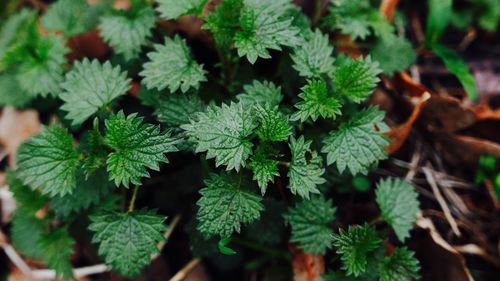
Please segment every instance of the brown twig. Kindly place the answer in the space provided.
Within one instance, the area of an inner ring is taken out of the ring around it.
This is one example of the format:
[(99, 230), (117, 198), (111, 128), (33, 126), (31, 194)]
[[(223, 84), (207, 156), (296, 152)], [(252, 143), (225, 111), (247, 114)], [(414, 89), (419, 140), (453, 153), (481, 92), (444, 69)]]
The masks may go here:
[(194, 258), (188, 263), (171, 278), (170, 277), (169, 281), (180, 281), (185, 279), (191, 270), (197, 266), (200, 262), (201, 260), (197, 258)]

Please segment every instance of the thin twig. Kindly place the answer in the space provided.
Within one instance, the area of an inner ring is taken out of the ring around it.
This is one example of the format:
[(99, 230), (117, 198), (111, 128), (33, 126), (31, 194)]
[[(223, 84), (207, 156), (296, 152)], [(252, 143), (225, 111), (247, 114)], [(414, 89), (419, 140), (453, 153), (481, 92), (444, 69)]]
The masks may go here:
[(457, 236), (461, 236), (461, 234), (456, 222), (452, 215), (450, 210), (448, 206), (439, 189), (438, 185), (435, 180), (434, 176), (428, 166), (427, 166), (423, 168), (423, 171), (429, 184), (430, 185), (435, 196), (446, 218), (450, 225), (452, 230)]
[(172, 277), (169, 281), (180, 281), (186, 278), (190, 271), (199, 264), (201, 260), (197, 258), (194, 258), (188, 263)]
[[(158, 243), (157, 246), (159, 250), (159, 252), (161, 252), (165, 245), (169, 237), (170, 237), (178, 223), (180, 222), (181, 216), (180, 214), (177, 214), (172, 220), (169, 225), (163, 236), (164, 236), (164, 240)], [(153, 255), (151, 259), (154, 260), (159, 256), (159, 253), (155, 255)]]
[(132, 212), (134, 210), (136, 198), (137, 196), (139, 186), (137, 184), (134, 188), (132, 197), (129, 205), (128, 212)]

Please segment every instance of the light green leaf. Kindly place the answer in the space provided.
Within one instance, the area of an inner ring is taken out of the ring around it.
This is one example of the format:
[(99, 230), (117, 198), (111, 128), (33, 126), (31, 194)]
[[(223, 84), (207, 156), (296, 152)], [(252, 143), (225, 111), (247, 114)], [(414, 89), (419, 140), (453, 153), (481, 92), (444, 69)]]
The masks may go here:
[(104, 106), (108, 105), (116, 98), (127, 93), (130, 87), (130, 79), (127, 79), (126, 72), (122, 72), (119, 66), (113, 67), (108, 60), (103, 65), (96, 60), (90, 61), (85, 58), (82, 62), (76, 61), (72, 70), (66, 74), (65, 82), (61, 86), (64, 91), (59, 97), (65, 102), (60, 108), (68, 113), (65, 117), (71, 120), (73, 125), (78, 125), (82, 123)]
[(261, 197), (248, 189), (241, 180), (236, 179), (229, 175), (219, 175), (213, 174), (205, 181), (206, 187), (200, 190), (201, 197), (197, 203), (199, 207), (197, 216), (198, 224), (197, 229), (207, 238), (217, 235), (221, 237), (228, 237), (234, 232), (240, 233), (242, 225), (250, 223), (260, 218), (260, 213), (264, 207), (261, 202)]
[(324, 145), (322, 149), (322, 153), (327, 153), (327, 164), (330, 165), (336, 163), (337, 169), (341, 174), (347, 168), (353, 176), (359, 173), (366, 174), (370, 166), (380, 160), (386, 159), (387, 155), (384, 148), (389, 145), (390, 141), (382, 134), (389, 130), (388, 126), (383, 122), (384, 113), (373, 106), (362, 111), (356, 113), (347, 121), (341, 124), (337, 130), (331, 132), (323, 141)]
[(379, 266), (380, 276), (380, 281), (410, 281), (420, 278), (418, 273), (420, 268), (419, 261), (415, 257), (413, 252), (408, 250), (405, 246), (402, 248), (397, 248), (390, 256), (386, 256), (382, 261)]
[(156, 9), (159, 12), (161, 17), (168, 20), (172, 20), (176, 19), (181, 16), (190, 15), (199, 15), (202, 11), (207, 1), (208, 0), (155, 0), (159, 3)]
[(428, 5), (429, 11), (426, 28), (425, 36), (428, 43), (436, 43), (442, 35), (450, 20), (452, 12), (453, 0), (428, 0)]
[(254, 108), (257, 120), (259, 124), (256, 131), (257, 134), (262, 141), (284, 141), (291, 135), (292, 128), (289, 122), (289, 119), (286, 115), (279, 111), (278, 107), (272, 107), (268, 105), (262, 106), (259, 105)]
[(117, 13), (108, 15), (101, 17), (101, 21), (99, 25), (100, 33), (101, 37), (113, 48), (115, 52), (124, 56), (125, 60), (129, 60), (137, 58), (142, 48), (147, 42), (148, 38), (151, 37), (151, 29), (154, 27), (156, 19), (154, 9), (149, 6), (144, 6), (140, 7), (132, 7), (132, 11), (124, 11)]
[(342, 267), (346, 272), (348, 276), (353, 275), (357, 277), (364, 273), (367, 269), (368, 261), (373, 253), (381, 246), (382, 241), (375, 230), (367, 224), (366, 225), (351, 227), (350, 225), (347, 232), (341, 229), (339, 230), (339, 234), (333, 236), (333, 243), (336, 249), (337, 254), (341, 255), (341, 260), (343, 265)]
[[(315, 151), (310, 150), (311, 141), (305, 141), (304, 137), (301, 136), (297, 139), (291, 136), (289, 145), (291, 150), (292, 160), (290, 164), (288, 175), (289, 179), (289, 188), (292, 194), (296, 194), (303, 198), (309, 199), (311, 194), (318, 194), (321, 192), (317, 189), (317, 185), (325, 183), (325, 179), (321, 177), (325, 171), (322, 167), (322, 159)], [(310, 157), (306, 158), (306, 154), (310, 154)]]
[(157, 88), (159, 91), (167, 88), (173, 93), (179, 89), (184, 93), (191, 88), (199, 89), (200, 82), (207, 81), (202, 65), (198, 64), (192, 57), (188, 47), (183, 39), (176, 35), (173, 40), (166, 36), (164, 45), (155, 44), (155, 51), (147, 54), (149, 61), (143, 65), (143, 70), (139, 74), (144, 78), (142, 82), (149, 89)]
[(391, 75), (395, 72), (404, 71), (414, 64), (416, 59), (416, 54), (410, 42), (405, 37), (396, 36), (391, 34), (390, 36), (386, 36), (379, 40), (377, 42), (371, 52), (373, 60), (379, 62), (381, 68), (385, 74)]
[(241, 30), (235, 34), (235, 45), (240, 57), (246, 56), (250, 63), (254, 64), (258, 57), (263, 58), (270, 58), (269, 49), (276, 50), (281, 50), (282, 46), (288, 46), (292, 47), (298, 44), (300, 40), (298, 36), (300, 30), (292, 25), (293, 18), (286, 17), (286, 12), (293, 7), (290, 0), (243, 0), (244, 4), (240, 19)]
[(377, 185), (376, 194), (376, 200), (380, 209), (381, 209), (382, 217), (394, 230), (399, 240), (403, 242), (407, 238), (416, 221), (417, 214), (420, 210), (419, 206), (418, 195), (413, 186), (406, 182), (400, 179), (389, 178), (385, 180), (381, 180)]
[(279, 152), (274, 149), (268, 144), (263, 143), (259, 145), (250, 161), (250, 167), (253, 172), (253, 179), (256, 180), (260, 188), (262, 195), (264, 195), (267, 189), (268, 182), (274, 182), (274, 177), (279, 176), (278, 167), (278, 162), (272, 158)]
[(121, 184), (128, 188), (130, 183), (140, 185), (140, 177), (150, 177), (147, 168), (158, 171), (160, 162), (168, 163), (165, 153), (177, 151), (175, 145), (177, 141), (171, 137), (169, 132), (161, 132), (159, 126), (143, 123), (143, 117), (138, 117), (136, 113), (125, 116), (122, 110), (115, 115), (111, 116), (105, 123), (106, 131), (105, 139), (107, 144), (116, 151), (109, 154), (107, 161), (108, 169), (111, 178), (118, 187)]
[(154, 114), (156, 115), (159, 121), (169, 126), (174, 127), (189, 123), (191, 117), (198, 112), (204, 111), (205, 107), (199, 96), (191, 94), (186, 94), (182, 95), (178, 94), (171, 94), (169, 95), (164, 95), (155, 100), (156, 106)]
[(295, 207), (289, 208), (288, 212), (284, 215), (286, 221), (292, 228), (290, 242), (294, 243), (298, 243), (298, 247), (306, 252), (315, 255), (319, 254), (324, 255), (328, 249), (332, 247), (331, 237), (332, 235), (332, 231), (330, 227), (335, 218), (336, 208), (333, 207), (331, 200), (326, 200), (322, 197), (313, 196), (310, 200), (305, 200), (295, 205)]
[(281, 93), (281, 87), (276, 85), (272, 82), (267, 81), (263, 81), (253, 80), (252, 84), (248, 84), (243, 86), (243, 93), (236, 96), (236, 97), (243, 106), (253, 106), (259, 104), (263, 105), (268, 104), (272, 106), (278, 106), (283, 99), (283, 95)]
[(76, 171), (79, 161), (79, 157), (78, 153), (73, 146), (73, 140), (66, 130), (56, 125), (43, 128), (41, 133), (32, 137), (20, 146), (17, 157), (18, 174), (23, 180), (25, 184), (30, 185), (34, 188), (41, 188), (42, 192), (51, 196), (71, 194), (76, 185)]
[(89, 8), (86, 0), (59, 0), (49, 6), (45, 13), (41, 18), (41, 22), (44, 28), (51, 31), (59, 31), (68, 36), (72, 36), (86, 32), (92, 27), (88, 24), (87, 15)]
[(245, 167), (246, 161), (252, 152), (253, 145), (249, 138), (256, 127), (255, 117), (251, 111), (244, 108), (241, 103), (232, 103), (229, 105), (224, 104), (220, 107), (212, 106), (208, 108), (206, 112), (198, 112), (189, 124), (182, 125), (181, 128), (185, 130), (191, 141), (196, 142), (196, 152), (207, 152), (206, 156), (208, 159), (215, 158), (216, 166), (225, 165), (227, 170), (235, 169), (237, 172), (241, 167)]
[(320, 116), (323, 118), (331, 118), (335, 119), (341, 112), (342, 103), (340, 97), (334, 95), (328, 92), (327, 86), (325, 80), (309, 80), (305, 86), (301, 88), (301, 92), (298, 96), (303, 100), (294, 105), (299, 110), (292, 115), (291, 120), (305, 122), (309, 117), (315, 122)]
[(382, 71), (379, 67), (379, 63), (372, 60), (370, 56), (364, 58), (362, 57), (348, 63), (342, 65), (335, 71), (333, 81), (336, 92), (348, 98), (354, 102), (359, 103), (367, 99), (373, 91), (376, 85), (381, 80), (377, 77)]
[(293, 68), (297, 70), (300, 76), (308, 78), (320, 77), (323, 75), (331, 76), (334, 71), (334, 63), (335, 59), (332, 57), (333, 47), (330, 45), (328, 36), (323, 34), (320, 30), (316, 30), (306, 42), (295, 48), (291, 56), (294, 63)]
[(164, 240), (163, 233), (167, 227), (164, 224), (166, 217), (157, 215), (155, 211), (147, 210), (138, 211), (123, 213), (119, 213), (107, 211), (90, 217), (92, 222), (88, 229), (95, 233), (91, 242), (99, 243), (99, 254), (105, 258), (105, 262), (122, 275), (129, 277), (134, 277), (140, 274), (143, 268), (151, 262), (151, 256), (160, 252), (156, 246), (159, 242)]
[(51, 269), (54, 269), (57, 277), (61, 277), (65, 280), (74, 280), (73, 267), (70, 261), (71, 254), (73, 253), (73, 247), (74, 241), (71, 237), (67, 229), (63, 228), (58, 229), (54, 230), (51, 233), (42, 235), (39, 240), (37, 246), (43, 253), (43, 259)]

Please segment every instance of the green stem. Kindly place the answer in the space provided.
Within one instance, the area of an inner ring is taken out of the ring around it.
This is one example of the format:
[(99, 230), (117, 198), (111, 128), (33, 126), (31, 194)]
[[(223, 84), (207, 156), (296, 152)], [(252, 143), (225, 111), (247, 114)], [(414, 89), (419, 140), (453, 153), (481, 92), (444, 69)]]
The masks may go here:
[(135, 186), (134, 187), (133, 194), (129, 205), (128, 212), (132, 212), (134, 210), (136, 198), (137, 196), (139, 186), (137, 185)]
[(322, 8), (323, 4), (323, 0), (315, 0), (315, 12), (313, 18), (313, 24), (315, 27), (318, 23), (321, 17), (323, 11)]

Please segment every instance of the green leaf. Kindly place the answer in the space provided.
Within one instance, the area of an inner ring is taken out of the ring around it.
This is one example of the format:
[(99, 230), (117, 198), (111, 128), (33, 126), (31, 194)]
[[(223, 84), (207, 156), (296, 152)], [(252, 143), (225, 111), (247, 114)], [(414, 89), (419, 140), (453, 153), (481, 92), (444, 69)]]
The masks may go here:
[(37, 244), (45, 231), (45, 225), (43, 221), (33, 216), (33, 214), (27, 213), (22, 209), (16, 209), (11, 221), (11, 231), (10, 236), (14, 247), (22, 254), (30, 258), (37, 259), (42, 259), (44, 253)]
[(72, 36), (84, 33), (90, 30), (91, 26), (88, 24), (87, 15), (89, 8), (86, 0), (60, 0), (49, 6), (45, 13), (41, 18), (41, 22), (44, 28), (51, 31), (59, 31), (68, 36)]
[(470, 99), (474, 101), (478, 98), (478, 92), (475, 80), (468, 67), (455, 51), (437, 43), (434, 44), (429, 44), (430, 49), (443, 61), (446, 67), (453, 75), (457, 77), (467, 93)]
[(232, 46), (235, 35), (240, 30), (240, 22), (239, 24), (240, 15), (243, 5), (243, 0), (224, 0), (217, 6), (215, 10), (205, 17), (205, 23), (203, 26), (204, 29), (208, 29), (212, 34), (218, 47), (228, 51)]
[(279, 152), (267, 144), (263, 143), (259, 145), (251, 159), (249, 166), (253, 172), (253, 178), (258, 184), (260, 188), (262, 195), (264, 195), (267, 189), (268, 182), (274, 182), (274, 177), (279, 176), (278, 167), (278, 161), (272, 159), (272, 157), (276, 155)]
[(130, 183), (140, 185), (140, 177), (150, 177), (147, 168), (158, 171), (160, 162), (168, 163), (165, 153), (177, 151), (175, 145), (177, 141), (171, 137), (169, 132), (161, 132), (159, 126), (143, 123), (143, 117), (138, 117), (136, 113), (125, 116), (122, 110), (115, 115), (111, 116), (105, 123), (106, 131), (105, 139), (107, 144), (116, 151), (110, 153), (107, 160), (108, 170), (110, 177), (118, 187), (121, 184), (128, 188)]
[(261, 197), (256, 194), (245, 187), (242, 182), (229, 175), (221, 175), (211, 174), (207, 180), (205, 180), (206, 187), (200, 190), (201, 197), (196, 204), (200, 207), (197, 215), (198, 225), (197, 229), (207, 238), (217, 235), (221, 237), (228, 237), (234, 232), (239, 233), (242, 225), (250, 223), (260, 218), (260, 213), (264, 207), (261, 202)]
[(25, 184), (30, 185), (35, 188), (41, 188), (43, 194), (48, 194), (51, 196), (71, 194), (76, 185), (76, 171), (78, 163), (78, 153), (73, 146), (73, 140), (66, 130), (56, 125), (49, 127), (44, 127), (41, 133), (32, 137), (20, 146), (17, 157), (18, 174), (23, 180)]
[(330, 94), (327, 88), (326, 82), (323, 80), (309, 80), (305, 86), (301, 88), (301, 92), (298, 96), (303, 100), (294, 105), (299, 110), (292, 115), (291, 120), (295, 121), (299, 120), (303, 122), (310, 118), (315, 122), (320, 116), (323, 118), (331, 118), (335, 119), (341, 112), (342, 103), (339, 97), (331, 95)]
[(156, 9), (159, 12), (161, 17), (168, 20), (172, 20), (176, 19), (181, 16), (190, 15), (199, 15), (202, 11), (207, 1), (208, 0), (155, 0), (159, 3)]
[(137, 7), (132, 7), (131, 11), (123, 11), (101, 17), (101, 21), (99, 25), (101, 38), (113, 48), (115, 52), (124, 56), (125, 60), (129, 60), (137, 58), (142, 48), (147, 42), (148, 38), (151, 37), (151, 30), (155, 25), (156, 18), (153, 7), (148, 6), (141, 6)]
[(204, 110), (205, 109), (205, 105), (197, 95), (189, 94), (180, 95), (178, 94), (172, 94), (168, 95), (164, 95), (157, 99), (155, 103), (155, 111), (154, 113), (157, 117), (159, 121), (169, 126), (174, 127), (189, 123), (191, 117), (195, 114)]
[(43, 259), (48, 265), (48, 267), (55, 270), (57, 277), (61, 277), (65, 280), (74, 280), (73, 269), (70, 259), (73, 249), (74, 240), (70, 236), (68, 230), (64, 228), (60, 228), (52, 231), (51, 233), (42, 235), (38, 242), (38, 246), (43, 253)]
[(288, 212), (284, 215), (286, 221), (291, 227), (291, 235), (290, 242), (294, 243), (298, 243), (298, 247), (308, 253), (316, 255), (320, 254), (324, 255), (328, 249), (332, 248), (331, 238), (332, 232), (330, 225), (335, 219), (336, 208), (333, 207), (331, 199), (326, 201), (323, 197), (318, 197), (314, 196), (309, 200), (305, 200), (295, 205), (295, 207), (289, 208)]
[(9, 191), (12, 192), (14, 198), (16, 203), (16, 210), (22, 209), (22, 213), (33, 215), (47, 204), (47, 198), (42, 195), (37, 189), (33, 189), (23, 183), (21, 179), (19, 179), (14, 171), (8, 169), (6, 177), (6, 181), (9, 187)]
[(99, 243), (99, 254), (105, 258), (105, 262), (122, 275), (129, 277), (134, 277), (140, 274), (143, 268), (151, 262), (151, 256), (159, 253), (157, 246), (159, 242), (164, 240), (163, 233), (167, 227), (164, 225), (165, 217), (157, 215), (155, 211), (149, 210), (141, 210), (137, 211), (124, 213), (119, 213), (107, 211), (97, 215), (89, 216), (92, 222), (89, 226), (89, 230), (94, 231), (92, 242)]
[(348, 121), (341, 124), (337, 130), (331, 132), (323, 141), (324, 145), (322, 149), (322, 153), (327, 153), (327, 165), (335, 163), (339, 172), (342, 174), (347, 167), (353, 176), (359, 173), (366, 174), (370, 166), (378, 161), (388, 158), (384, 148), (389, 145), (390, 141), (383, 134), (389, 130), (387, 125), (383, 122), (384, 116), (384, 112), (374, 107), (371, 107), (354, 114)]
[(254, 108), (257, 120), (259, 124), (256, 131), (257, 134), (262, 141), (285, 141), (291, 133), (292, 128), (289, 122), (289, 118), (284, 114), (280, 112), (277, 106), (273, 107), (268, 105), (262, 106), (259, 105)]
[(84, 173), (83, 169), (78, 169), (76, 177), (76, 187), (73, 193), (60, 197), (53, 197), (50, 203), (51, 207), (59, 217), (66, 218), (73, 213), (79, 212), (99, 203), (100, 203), (103, 198), (110, 193), (112, 185), (108, 178), (108, 175), (105, 169), (101, 168), (87, 178)]
[[(288, 187), (292, 193), (298, 195), (303, 198), (309, 199), (311, 193), (314, 194), (319, 194), (320, 192), (317, 188), (317, 186), (326, 182), (322, 176), (325, 170), (322, 167), (322, 159), (316, 152), (311, 150), (310, 147), (312, 141), (305, 141), (304, 137), (301, 136), (297, 139), (291, 136), (289, 145), (291, 150), (292, 160), (290, 165), (288, 174), (289, 180), (289, 185)], [(310, 154), (309, 157), (306, 158), (306, 154)]]
[(61, 109), (68, 112), (66, 118), (72, 120), (72, 125), (78, 125), (82, 123), (103, 107), (109, 105), (114, 99), (127, 93), (130, 87), (130, 79), (127, 79), (127, 72), (122, 72), (119, 66), (113, 67), (108, 60), (103, 65), (96, 60), (90, 61), (86, 57), (82, 62), (76, 61), (72, 70), (66, 74), (66, 78), (64, 82), (61, 86), (64, 91), (59, 97), (65, 102)]
[(353, 0), (337, 0), (335, 1), (330, 1), (329, 12), (328, 16), (324, 20), (324, 24), (334, 30), (339, 30), (343, 34), (349, 35), (354, 40), (360, 39), (364, 40), (367, 36), (371, 35), (370, 26), (371, 28), (370, 14), (373, 10), (369, 1), (365, 0), (351, 1)]
[(376, 200), (381, 211), (383, 219), (393, 228), (399, 240), (403, 242), (407, 238), (416, 221), (418, 211), (420, 211), (419, 206), (418, 195), (413, 186), (406, 182), (398, 178), (387, 178), (386, 180), (382, 180), (377, 184), (376, 195)]
[(240, 57), (246, 56), (250, 63), (254, 64), (258, 57), (263, 58), (269, 58), (271, 57), (268, 49), (277, 50), (281, 50), (282, 45), (292, 47), (299, 43), (299, 29), (292, 25), (293, 19), (286, 16), (287, 11), (293, 7), (290, 0), (243, 0), (244, 6), (242, 10), (240, 20), (241, 30), (235, 34), (235, 45)]
[(60, 36), (50, 34), (45, 36), (40, 35), (36, 38), (31, 38), (30, 46), (27, 46), (18, 53), (12, 54), (14, 67), (16, 72), (16, 78), (22, 91), (33, 97), (39, 95), (44, 97), (48, 95), (58, 95), (60, 91), (60, 84), (63, 79), (64, 65), (66, 62), (66, 55), (69, 51), (65, 46), (65, 40)]
[(377, 42), (371, 52), (373, 60), (379, 62), (381, 68), (385, 74), (391, 75), (395, 72), (404, 71), (414, 64), (416, 59), (416, 54), (410, 42), (406, 38), (390, 34), (390, 36), (386, 36), (379, 40)]
[(242, 103), (232, 103), (229, 105), (224, 104), (220, 107), (213, 106), (208, 107), (206, 112), (201, 112), (197, 113), (190, 123), (181, 126), (196, 145), (196, 152), (207, 152), (207, 159), (215, 158), (216, 166), (225, 165), (227, 170), (235, 169), (237, 172), (241, 167), (245, 167), (246, 161), (252, 152), (253, 145), (249, 138), (256, 126), (255, 118), (252, 112), (243, 107)]
[(227, 238), (222, 239), (218, 242), (218, 246), (219, 252), (225, 255), (233, 255), (237, 253), (236, 251), (226, 246), (229, 244), (231, 240), (231, 237), (227, 237)]
[(192, 57), (188, 47), (183, 39), (176, 35), (173, 40), (166, 36), (164, 45), (155, 44), (155, 51), (147, 54), (149, 61), (143, 65), (143, 70), (139, 74), (144, 78), (142, 82), (149, 89), (157, 88), (159, 91), (167, 88), (173, 93), (179, 89), (184, 93), (191, 88), (199, 89), (200, 82), (206, 81), (206, 73), (203, 69), (203, 66), (197, 63)]
[(429, 10), (427, 21), (425, 36), (428, 43), (436, 43), (442, 35), (450, 20), (452, 12), (453, 0), (428, 0)]
[(24, 106), (30, 102), (33, 97), (25, 92), (21, 89), (18, 81), (16, 76), (11, 73), (2, 73), (0, 76), (0, 106), (13, 106), (18, 108)]
[(297, 70), (300, 76), (308, 78), (319, 77), (323, 75), (331, 76), (334, 71), (334, 63), (335, 59), (332, 57), (333, 47), (329, 44), (329, 40), (328, 36), (323, 34), (320, 30), (316, 30), (308, 40), (303, 44), (294, 49), (294, 51), (291, 56), (294, 63), (293, 68)]
[(353, 275), (357, 277), (359, 276), (367, 270), (368, 261), (373, 253), (381, 246), (382, 241), (375, 230), (367, 224), (361, 226), (349, 227), (347, 232), (341, 229), (339, 230), (339, 234), (333, 236), (333, 243), (337, 252), (341, 257), (343, 268), (349, 276)]
[(380, 272), (380, 281), (409, 281), (414, 280), (420, 278), (418, 273), (420, 268), (419, 261), (414, 257), (414, 253), (410, 251), (405, 247), (402, 248), (397, 248), (391, 255), (384, 258), (380, 264), (379, 270)]
[(0, 62), (2, 61), (12, 48), (16, 48), (20, 44), (26, 43), (27, 42), (22, 42), (25, 37), (30, 36), (29, 32), (36, 18), (36, 11), (31, 9), (24, 8), (18, 12), (11, 15), (4, 21), (2, 21), (2, 26), (0, 30)]
[(340, 94), (348, 98), (354, 102), (358, 103), (363, 101), (369, 97), (373, 91), (376, 85), (380, 80), (377, 76), (382, 72), (379, 68), (379, 63), (372, 60), (370, 56), (364, 58), (362, 57), (342, 65), (335, 71), (333, 81), (336, 91)]
[(281, 87), (276, 85), (272, 82), (267, 81), (263, 81), (253, 80), (252, 84), (248, 84), (243, 86), (243, 93), (236, 96), (238, 100), (244, 107), (257, 105), (258, 104), (265, 105), (263, 104), (268, 104), (272, 106), (278, 106), (283, 99), (283, 95), (281, 93)]

